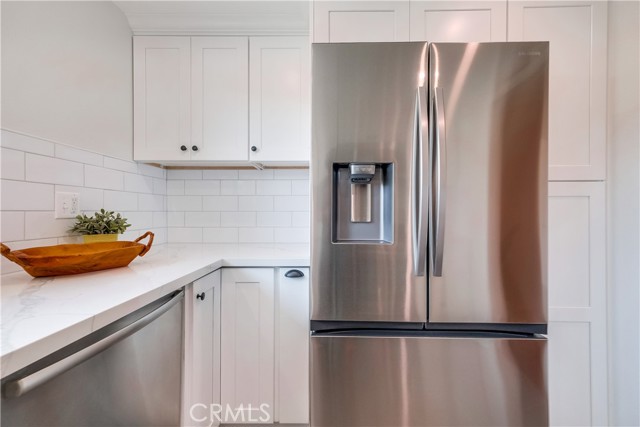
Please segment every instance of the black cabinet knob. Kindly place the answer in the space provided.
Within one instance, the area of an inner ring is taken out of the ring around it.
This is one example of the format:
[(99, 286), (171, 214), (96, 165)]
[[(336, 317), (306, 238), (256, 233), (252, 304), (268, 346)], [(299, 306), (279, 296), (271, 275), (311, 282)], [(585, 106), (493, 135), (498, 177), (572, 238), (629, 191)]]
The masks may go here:
[(285, 277), (290, 278), (297, 278), (304, 277), (304, 273), (302, 271), (295, 269), (291, 269), (293, 270), (290, 270), (285, 273)]
[(255, 152), (257, 151), (257, 147), (255, 146), (251, 146), (251, 151)]
[(205, 297), (205, 293), (203, 292), (198, 294), (197, 293), (196, 298), (201, 300), (204, 301)]
[(187, 151), (187, 147), (184, 145), (183, 144), (180, 148), (181, 151)]
[(198, 151), (198, 147), (195, 145), (193, 145), (192, 148), (193, 151)]

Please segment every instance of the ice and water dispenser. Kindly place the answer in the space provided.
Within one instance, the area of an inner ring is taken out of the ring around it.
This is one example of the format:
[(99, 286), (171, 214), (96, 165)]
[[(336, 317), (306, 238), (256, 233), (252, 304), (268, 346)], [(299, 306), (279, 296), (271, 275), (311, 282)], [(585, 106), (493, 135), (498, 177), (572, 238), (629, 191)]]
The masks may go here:
[(393, 165), (389, 163), (333, 163), (333, 204), (332, 208), (333, 220), (333, 243), (370, 243), (389, 244), (393, 243)]

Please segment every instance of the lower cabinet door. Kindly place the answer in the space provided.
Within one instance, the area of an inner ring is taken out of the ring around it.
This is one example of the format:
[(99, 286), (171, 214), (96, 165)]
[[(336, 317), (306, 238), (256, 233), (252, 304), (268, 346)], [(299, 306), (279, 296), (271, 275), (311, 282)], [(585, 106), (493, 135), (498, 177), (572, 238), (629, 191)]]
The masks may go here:
[(275, 422), (275, 381), (274, 377), (275, 357), (275, 295), (274, 272), (273, 268), (229, 268), (222, 271), (221, 348), (221, 396), (222, 424), (244, 424), (271, 423)]
[(277, 302), (276, 329), (276, 395), (277, 421), (281, 423), (305, 424), (309, 423), (309, 268), (303, 268), (294, 269), (288, 268), (281, 268), (276, 271), (278, 297)]

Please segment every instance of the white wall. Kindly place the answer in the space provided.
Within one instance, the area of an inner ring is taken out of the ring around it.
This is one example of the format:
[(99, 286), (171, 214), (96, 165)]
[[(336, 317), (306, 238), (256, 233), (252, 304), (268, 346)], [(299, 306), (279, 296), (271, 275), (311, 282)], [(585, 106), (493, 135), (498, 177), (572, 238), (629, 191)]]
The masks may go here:
[(2, 118), (1, 128), (119, 158), (132, 159), (132, 51), (131, 31), (124, 15), (112, 2), (93, 1), (63, 2), (2, 1)]
[(640, 257), (639, 237), (640, 233), (640, 104), (640, 67), (639, 63), (640, 49), (640, 18), (639, 3), (630, 1), (609, 2), (608, 80), (608, 178), (609, 273), (610, 353), (610, 411), (612, 424), (622, 426), (640, 426), (640, 315), (639, 300), (640, 268), (638, 264)]

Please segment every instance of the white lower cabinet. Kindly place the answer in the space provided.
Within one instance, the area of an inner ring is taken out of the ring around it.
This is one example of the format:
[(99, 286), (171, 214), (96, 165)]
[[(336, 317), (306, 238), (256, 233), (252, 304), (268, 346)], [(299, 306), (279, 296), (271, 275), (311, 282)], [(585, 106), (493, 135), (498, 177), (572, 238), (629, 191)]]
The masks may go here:
[(202, 426), (219, 425), (219, 420), (212, 414), (220, 408), (220, 303), (220, 269), (197, 280), (187, 287), (185, 310), (185, 351), (183, 399), (183, 426)]
[[(223, 411), (231, 415), (223, 419), (223, 424), (294, 423), (301, 424), (308, 423), (309, 396), (308, 391), (308, 269), (238, 268), (227, 268), (222, 270), (221, 341), (221, 402)], [(284, 276), (289, 270), (298, 270), (303, 276), (288, 278)]]

